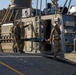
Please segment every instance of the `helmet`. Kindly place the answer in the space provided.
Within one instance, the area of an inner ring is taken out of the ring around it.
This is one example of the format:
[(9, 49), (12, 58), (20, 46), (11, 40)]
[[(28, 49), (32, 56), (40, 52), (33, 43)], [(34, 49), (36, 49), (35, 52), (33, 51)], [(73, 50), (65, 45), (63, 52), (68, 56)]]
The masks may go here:
[(55, 22), (53, 25), (54, 26), (56, 26)]
[(57, 23), (52, 24), (55, 26), (53, 27), (59, 26), (59, 24)]
[(18, 20), (17, 25), (23, 25), (25, 23), (21, 21), (19, 21)]

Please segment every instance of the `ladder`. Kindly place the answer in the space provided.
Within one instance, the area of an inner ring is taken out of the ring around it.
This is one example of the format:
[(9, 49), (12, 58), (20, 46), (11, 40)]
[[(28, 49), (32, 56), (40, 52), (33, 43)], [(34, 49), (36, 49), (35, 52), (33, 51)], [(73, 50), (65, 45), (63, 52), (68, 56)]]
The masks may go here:
[[(10, 22), (12, 18), (12, 21), (15, 21), (18, 15), (19, 11), (19, 9), (15, 10), (15, 9), (10, 10), (8, 8), (2, 20), (2, 23), (9, 22)], [(15, 14), (14, 15), (14, 13), (15, 13)]]

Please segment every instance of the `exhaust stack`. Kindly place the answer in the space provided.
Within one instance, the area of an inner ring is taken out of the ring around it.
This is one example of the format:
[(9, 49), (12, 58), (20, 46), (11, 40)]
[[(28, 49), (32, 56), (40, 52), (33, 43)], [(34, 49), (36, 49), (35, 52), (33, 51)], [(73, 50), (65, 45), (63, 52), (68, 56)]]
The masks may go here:
[(15, 7), (24, 8), (31, 8), (31, 1), (33, 0), (10, 0), (12, 1), (12, 5), (15, 5)]

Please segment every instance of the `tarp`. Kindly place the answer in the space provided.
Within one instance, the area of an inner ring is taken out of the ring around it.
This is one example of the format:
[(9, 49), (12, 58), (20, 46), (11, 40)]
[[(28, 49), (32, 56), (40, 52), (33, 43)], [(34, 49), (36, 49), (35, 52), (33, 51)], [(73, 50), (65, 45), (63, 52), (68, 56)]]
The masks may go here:
[(74, 7), (73, 5), (69, 11), (71, 15), (72, 14), (76, 13), (76, 5)]

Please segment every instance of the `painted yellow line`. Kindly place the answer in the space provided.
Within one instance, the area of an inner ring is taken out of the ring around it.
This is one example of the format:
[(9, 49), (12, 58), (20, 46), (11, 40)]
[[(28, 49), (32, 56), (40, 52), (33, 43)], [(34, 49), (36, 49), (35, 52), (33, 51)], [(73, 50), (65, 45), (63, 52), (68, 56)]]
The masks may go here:
[(20, 72), (8, 65), (2, 62), (0, 62), (1, 65), (5, 66), (10, 69), (19, 74), (20, 75), (24, 75), (24, 74)]

